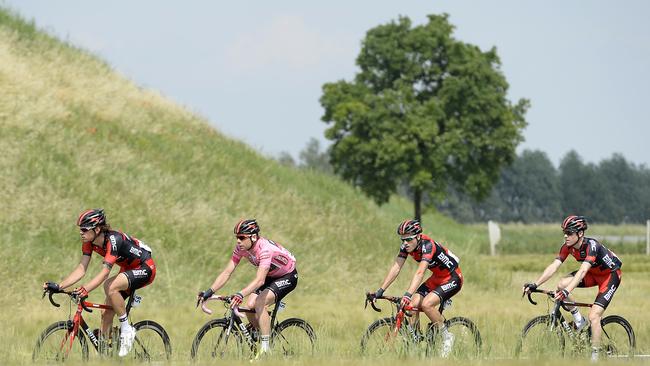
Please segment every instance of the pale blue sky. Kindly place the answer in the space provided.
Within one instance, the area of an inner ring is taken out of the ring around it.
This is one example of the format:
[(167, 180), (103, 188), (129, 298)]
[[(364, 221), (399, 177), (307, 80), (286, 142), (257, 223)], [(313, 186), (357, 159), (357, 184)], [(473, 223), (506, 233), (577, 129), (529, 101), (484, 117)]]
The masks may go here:
[(520, 148), (545, 150), (555, 165), (569, 150), (574, 149), (588, 162), (597, 162), (619, 151), (629, 161), (650, 166), (650, 121), (647, 108), (650, 98), (650, 1), (448, 1), (330, 0), (316, 4), (312, 1), (183, 1), (1, 0), (3, 4), (55, 35), (92, 51), (139, 85), (157, 90), (205, 117), (220, 131), (249, 144), (266, 155), (275, 156), (284, 150), (296, 157), (312, 136), (327, 144), (322, 134), (327, 125), (319, 120), (323, 111), (318, 101), (323, 84), (341, 79), (351, 80), (357, 70), (354, 63), (366, 30), (406, 14), (416, 24), (426, 22), (426, 14), (447, 12), (456, 28), (455, 37), (486, 49), (496, 46), (502, 61), (502, 69), (510, 85), (510, 99), (529, 98), (533, 105), (526, 117), (529, 123), (524, 133), (526, 140)]

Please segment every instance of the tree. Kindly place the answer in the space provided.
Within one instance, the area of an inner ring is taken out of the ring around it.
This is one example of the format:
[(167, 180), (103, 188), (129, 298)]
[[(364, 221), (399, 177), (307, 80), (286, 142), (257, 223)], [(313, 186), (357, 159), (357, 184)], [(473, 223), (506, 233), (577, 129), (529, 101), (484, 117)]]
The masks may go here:
[(379, 204), (385, 203), (400, 184), (406, 184), (413, 193), (415, 217), (420, 217), (423, 196), (443, 197), (449, 185), (478, 199), (488, 195), (502, 167), (512, 162), (517, 144), (522, 141), (521, 133), (526, 124), (524, 117), (529, 102), (523, 99), (513, 106), (506, 98), (508, 85), (500, 69), (500, 62), (495, 49), (483, 52), (476, 46), (461, 42), (452, 37), (453, 28), (446, 15), (428, 15), (428, 23), (413, 28), (407, 16), (371, 29), (367, 33), (356, 61), (360, 69), (353, 82), (341, 81), (325, 84), (320, 101), (325, 110), (322, 120), (331, 126), (326, 131), (326, 137), (334, 142), (330, 150), (330, 161), (336, 173), (359, 187)]
[(317, 139), (312, 137), (308, 142), (306, 146), (299, 154), (301, 166), (306, 168), (311, 169), (325, 173), (330, 174), (332, 173), (332, 167), (329, 162), (329, 155), (325, 152), (321, 152), (320, 147), (320, 143)]

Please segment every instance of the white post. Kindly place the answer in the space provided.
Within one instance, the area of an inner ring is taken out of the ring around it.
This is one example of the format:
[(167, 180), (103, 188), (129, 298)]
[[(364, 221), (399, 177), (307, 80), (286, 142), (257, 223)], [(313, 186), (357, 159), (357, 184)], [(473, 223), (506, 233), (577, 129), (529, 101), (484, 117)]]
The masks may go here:
[(496, 254), (496, 246), (500, 240), (501, 236), (500, 228), (499, 227), (496, 222), (489, 220), (488, 223), (488, 229), (490, 245), (490, 252), (491, 256), (495, 256)]
[(650, 220), (647, 220), (647, 224), (646, 241), (646, 255), (650, 255)]

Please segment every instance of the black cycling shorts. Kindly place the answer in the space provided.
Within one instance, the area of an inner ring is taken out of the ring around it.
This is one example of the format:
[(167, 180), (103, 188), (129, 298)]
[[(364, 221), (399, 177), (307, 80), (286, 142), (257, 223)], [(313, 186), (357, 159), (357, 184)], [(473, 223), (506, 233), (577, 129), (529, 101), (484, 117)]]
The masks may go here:
[(146, 286), (151, 283), (154, 279), (156, 274), (156, 268), (155, 264), (152, 259), (147, 259), (139, 268), (127, 270), (123, 272), (127, 278), (129, 285), (128, 289), (125, 291), (120, 291), (122, 297), (126, 299), (132, 292), (132, 291)]
[(298, 281), (298, 277), (297, 270), (293, 269), (295, 270), (281, 277), (273, 278), (267, 277), (264, 284), (254, 292), (259, 295), (263, 291), (267, 289), (271, 290), (275, 295), (277, 303), (296, 288)]

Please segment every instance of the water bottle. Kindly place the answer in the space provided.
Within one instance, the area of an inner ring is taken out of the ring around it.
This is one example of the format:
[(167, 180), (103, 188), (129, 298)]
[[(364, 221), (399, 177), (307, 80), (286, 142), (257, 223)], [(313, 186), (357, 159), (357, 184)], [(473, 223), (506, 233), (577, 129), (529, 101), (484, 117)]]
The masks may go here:
[(142, 296), (141, 298), (141, 296), (136, 294), (136, 295), (133, 296), (132, 307), (136, 307), (141, 305)]
[(278, 305), (278, 312), (284, 311), (283, 310), (286, 308), (286, 304), (282, 301), (280, 301)]
[(451, 307), (452, 303), (452, 299), (448, 299), (444, 302), (443, 309), (447, 309)]

